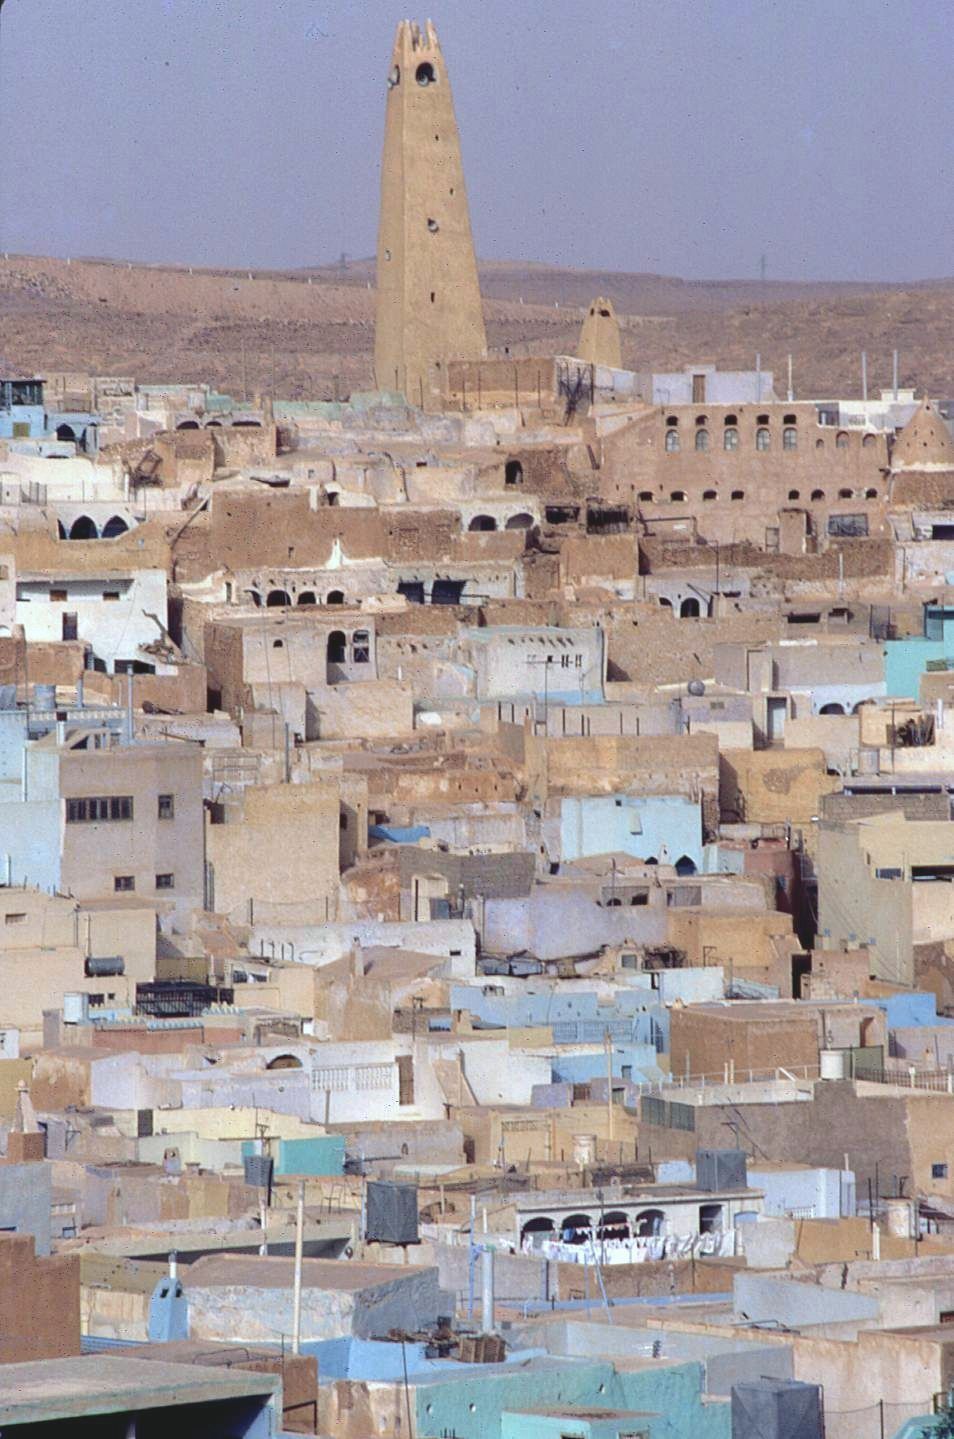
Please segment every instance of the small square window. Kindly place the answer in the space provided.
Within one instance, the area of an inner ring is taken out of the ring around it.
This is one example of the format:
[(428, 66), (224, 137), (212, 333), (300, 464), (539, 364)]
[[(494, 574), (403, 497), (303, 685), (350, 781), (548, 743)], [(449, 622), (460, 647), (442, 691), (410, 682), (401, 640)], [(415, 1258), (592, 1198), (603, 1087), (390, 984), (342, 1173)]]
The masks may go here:
[(114, 877), (114, 890), (117, 892), (130, 892), (135, 890), (135, 878), (131, 875), (118, 875)]
[(932, 1163), (931, 1170), (931, 1175), (932, 1179), (946, 1179), (948, 1176), (948, 1167), (947, 1163)]
[(158, 794), (158, 819), (165, 820), (174, 818), (174, 796), (171, 794)]
[(170, 873), (155, 874), (156, 890), (169, 890), (174, 889), (175, 885), (174, 874)]
[(7, 912), (4, 917), (5, 925), (15, 925), (25, 923), (28, 915), (24, 912)]

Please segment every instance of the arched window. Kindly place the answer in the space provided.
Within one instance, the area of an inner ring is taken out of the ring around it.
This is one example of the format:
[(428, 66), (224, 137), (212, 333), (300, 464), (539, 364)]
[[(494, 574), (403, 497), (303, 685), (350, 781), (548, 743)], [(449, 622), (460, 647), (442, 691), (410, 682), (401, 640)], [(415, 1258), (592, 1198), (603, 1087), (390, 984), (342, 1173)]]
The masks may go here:
[(846, 431), (838, 431), (836, 435), (836, 448), (841, 449), (847, 448), (849, 443), (849, 437)]
[(343, 592), (339, 590), (333, 590), (327, 593), (325, 601), (326, 605), (342, 605), (345, 601), (345, 597)]
[(101, 537), (105, 539), (114, 538), (127, 532), (129, 527), (125, 520), (121, 517), (117, 515), (113, 515), (107, 521), (103, 527)]
[(793, 426), (787, 425), (783, 428), (782, 439), (782, 448), (786, 451), (792, 451), (797, 449), (798, 441), (798, 435), (797, 428)]
[(708, 422), (708, 417), (703, 414), (696, 416), (695, 423), (698, 428), (703, 428), (707, 426)]
[(687, 855), (684, 854), (676, 860), (675, 868), (677, 875), (685, 877), (696, 874), (697, 868), (694, 861)]
[(76, 442), (76, 433), (71, 426), (64, 422), (57, 427), (56, 432), (56, 436), (57, 440), (67, 442)]
[(345, 664), (347, 655), (347, 643), (345, 634), (341, 631), (333, 631), (328, 634), (326, 656), (329, 664)]
[(743, 501), (745, 497), (745, 493), (741, 490), (733, 490), (729, 498), (733, 501)]
[(787, 497), (789, 501), (797, 501), (800, 497), (800, 493), (797, 489), (789, 490)]
[(767, 426), (759, 426), (756, 431), (756, 450), (762, 452), (768, 451), (770, 448), (771, 440), (770, 431)]
[(317, 604), (317, 598), (315, 593), (311, 591), (302, 591), (297, 598), (297, 606), (313, 606)]
[(843, 707), (840, 703), (830, 702), (820, 707), (819, 712), (820, 715), (836, 715), (843, 716), (845, 712)]
[(650, 491), (639, 492), (638, 501), (643, 504), (654, 503), (654, 494)]
[(733, 426), (727, 426), (724, 431), (724, 437), (723, 442), (725, 451), (736, 451), (739, 446), (739, 433), (737, 428)]
[(841, 488), (838, 492), (838, 498), (842, 500), (849, 500), (853, 498), (851, 489), (847, 488)]
[(267, 594), (266, 603), (266, 607), (285, 607), (291, 605), (291, 599), (288, 593), (282, 589), (273, 589)]
[(704, 491), (702, 497), (703, 501), (715, 501), (717, 498), (717, 492), (714, 490), (709, 489), (709, 490)]
[(509, 531), (518, 530), (525, 530), (531, 528), (533, 524), (533, 517), (528, 513), (522, 512), (517, 514), (510, 516), (505, 523), (505, 529)]
[(709, 450), (709, 434), (708, 430), (704, 428), (699, 428), (695, 434), (695, 448), (697, 452), (704, 452)]
[(815, 440), (815, 446), (816, 450), (823, 450), (825, 447), (825, 442), (823, 438), (820, 437)]
[(523, 470), (522, 463), (516, 459), (509, 459), (505, 465), (505, 485), (512, 486), (522, 483), (523, 479)]
[(476, 515), (471, 520), (468, 527), (470, 532), (484, 532), (495, 531), (497, 528), (496, 520), (491, 516), (487, 515)]
[(685, 618), (696, 618), (700, 616), (700, 603), (697, 597), (691, 596), (683, 599), (679, 611), (680, 617)]
[(680, 447), (679, 435), (677, 429), (667, 429), (665, 437), (665, 450), (671, 453), (679, 451)]
[(415, 78), (418, 84), (425, 87), (436, 82), (436, 73), (433, 65), (429, 61), (419, 64), (415, 72)]
[(865, 490), (865, 499), (870, 500), (876, 500), (878, 497), (878, 491), (874, 488), (869, 488)]
[(824, 491), (820, 489), (816, 489), (811, 492), (811, 500), (814, 502), (824, 501), (825, 497)]
[(869, 449), (875, 446), (876, 440), (876, 436), (873, 434), (865, 434), (862, 441), (862, 448)]
[(670, 497), (670, 501), (674, 503), (681, 503), (687, 500), (686, 492), (679, 490), (671, 491)]
[(198, 430), (200, 427), (197, 421), (193, 419), (185, 420), (177, 424), (176, 428), (181, 431), (186, 430)]
[(735, 427), (738, 423), (737, 417), (735, 414), (729, 413), (724, 418), (723, 424), (727, 427)]
[(99, 533), (94, 521), (88, 516), (79, 516), (70, 527), (69, 536), (71, 540), (99, 539)]

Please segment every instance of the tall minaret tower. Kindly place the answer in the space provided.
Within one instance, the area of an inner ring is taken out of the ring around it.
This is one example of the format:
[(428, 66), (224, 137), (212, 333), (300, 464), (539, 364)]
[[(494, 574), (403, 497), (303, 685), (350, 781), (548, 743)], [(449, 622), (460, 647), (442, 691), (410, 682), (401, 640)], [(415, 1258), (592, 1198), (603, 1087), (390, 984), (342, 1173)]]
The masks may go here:
[(475, 359), (486, 355), (486, 339), (457, 127), (446, 65), (434, 27), (429, 20), (423, 33), (417, 25), (405, 20), (398, 25), (388, 80), (377, 261), (377, 299), (375, 345), (375, 381), (379, 389), (402, 391), (411, 404), (434, 409), (439, 402), (442, 368), (449, 358)]

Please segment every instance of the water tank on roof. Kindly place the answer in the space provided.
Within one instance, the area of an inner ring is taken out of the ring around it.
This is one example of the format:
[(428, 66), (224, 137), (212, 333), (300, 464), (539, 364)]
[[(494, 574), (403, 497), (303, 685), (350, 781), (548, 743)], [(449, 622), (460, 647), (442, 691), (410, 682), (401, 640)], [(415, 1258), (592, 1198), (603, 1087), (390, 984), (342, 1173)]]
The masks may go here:
[(697, 1150), (696, 1159), (696, 1187), (701, 1190), (710, 1191), (717, 1191), (744, 1189), (748, 1187), (746, 1153), (742, 1150), (706, 1150)]
[(824, 1080), (841, 1080), (847, 1077), (847, 1051), (838, 1049), (826, 1049), (820, 1051), (820, 1077)]
[(799, 1381), (766, 1377), (737, 1384), (731, 1389), (731, 1439), (823, 1439), (824, 1430), (821, 1386)]
[(88, 956), (84, 963), (85, 972), (88, 977), (97, 977), (120, 976), (124, 974), (124, 959), (119, 956), (98, 957)]

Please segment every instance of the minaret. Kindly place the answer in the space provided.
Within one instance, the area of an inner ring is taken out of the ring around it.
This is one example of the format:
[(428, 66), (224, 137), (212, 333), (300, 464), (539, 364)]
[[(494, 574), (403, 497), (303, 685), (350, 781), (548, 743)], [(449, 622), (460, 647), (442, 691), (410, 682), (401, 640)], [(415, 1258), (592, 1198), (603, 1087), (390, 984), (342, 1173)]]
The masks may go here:
[(590, 363), (617, 369), (622, 368), (620, 327), (612, 303), (601, 296), (591, 303), (583, 322), (576, 356)]
[(439, 406), (443, 367), (449, 358), (477, 359), (486, 355), (486, 339), (457, 127), (445, 61), (432, 23), (428, 21), (423, 34), (417, 25), (405, 20), (398, 25), (388, 79), (377, 262), (377, 298), (375, 344), (375, 381), (378, 389), (402, 391), (411, 404), (430, 409)]

